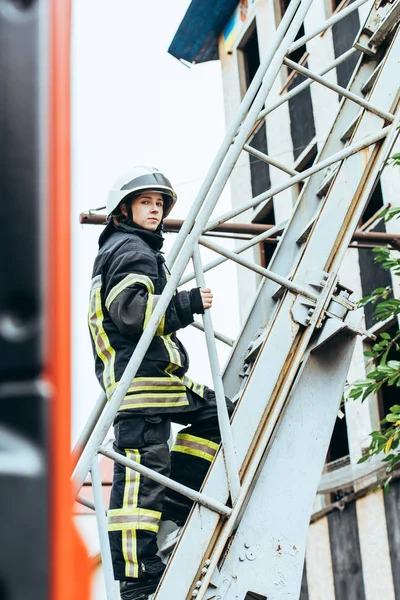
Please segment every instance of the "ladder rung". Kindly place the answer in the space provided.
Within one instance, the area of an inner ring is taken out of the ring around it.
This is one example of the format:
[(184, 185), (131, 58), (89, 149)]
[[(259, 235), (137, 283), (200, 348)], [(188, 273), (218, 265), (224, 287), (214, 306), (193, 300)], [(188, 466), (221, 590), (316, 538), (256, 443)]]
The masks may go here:
[(247, 152), (257, 158), (277, 168), (278, 169), (287, 173), (290, 175), (294, 176), (299, 174), (299, 172), (285, 165), (271, 157), (254, 148), (248, 144), (245, 144), (243, 148)]
[(99, 446), (98, 452), (120, 464), (129, 468), (185, 496), (207, 508), (224, 516), (229, 517), (232, 511), (231, 509), (220, 502), (162, 475), (151, 469), (133, 461), (112, 450), (107, 449), (103, 446)]
[(249, 260), (238, 256), (235, 252), (230, 251), (216, 244), (210, 242), (202, 236), (199, 241), (199, 243), (208, 248), (229, 258), (247, 268), (275, 282), (289, 290), (291, 293), (300, 294), (316, 302), (319, 296), (304, 286), (295, 283), (284, 277), (283, 277), (276, 273), (264, 268)]
[[(232, 347), (234, 346), (235, 342), (236, 341), (232, 339), (225, 335), (214, 330), (214, 337), (220, 341)], [(204, 328), (203, 324), (195, 320), (191, 325), (195, 328), (203, 332), (204, 332)]]

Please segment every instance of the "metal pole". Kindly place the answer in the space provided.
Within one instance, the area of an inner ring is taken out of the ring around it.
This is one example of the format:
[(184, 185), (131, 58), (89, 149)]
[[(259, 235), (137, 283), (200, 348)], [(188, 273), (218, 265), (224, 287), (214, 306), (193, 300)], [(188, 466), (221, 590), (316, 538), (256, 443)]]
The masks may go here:
[(337, 22), (343, 19), (349, 14), (370, 0), (357, 0), (344, 9), (335, 14), (320, 25), (294, 42), (292, 44), (289, 49), (289, 54), (291, 53), (305, 44), (310, 40), (320, 33), (324, 31)]
[[(214, 208), (255, 121), (281, 67), (284, 54), (288, 46), (294, 38), (313, 0), (301, 0), (300, 6), (278, 50), (274, 55), (269, 70), (235, 141), (229, 148), (223, 167), (215, 179), (213, 189), (208, 196), (204, 206), (199, 214), (194, 215), (195, 221), (193, 228), (186, 241), (161, 297), (113, 395), (107, 404), (82, 454), (73, 474), (73, 484), (78, 492), (90, 468), (93, 457), (108, 431), (116, 414), (152, 340), (182, 275), (193, 253), (195, 244)], [(183, 239), (186, 237), (189, 220), (187, 218), (178, 236), (185, 232)], [(291, 11), (291, 5), (297, 6), (297, 1), (293, 0), (287, 12)], [(204, 200), (200, 199), (197, 210)], [(177, 247), (178, 237), (175, 246)]]
[(99, 397), (94, 407), (74, 448), (72, 452), (72, 465), (74, 469), (90, 437), (99, 418), (102, 413), (107, 402), (106, 394), (102, 392)]
[[(216, 398), (218, 418), (224, 462), (233, 506), (234, 505), (240, 492), (240, 483), (234, 442), (230, 425), (229, 415), (227, 410), (221, 372), (219, 363), (219, 359), (214, 338), (212, 322), (210, 311), (208, 308), (202, 316), (208, 352)], [(202, 266), (199, 247), (196, 245), (193, 255), (194, 270), (196, 275), (196, 283), (201, 288), (206, 287)]]
[(245, 267), (283, 286), (293, 293), (302, 295), (312, 300), (317, 301), (319, 297), (318, 295), (312, 292), (307, 288), (301, 285), (296, 284), (289, 280), (244, 258), (240, 257), (235, 253), (209, 241), (202, 236), (199, 240), (200, 244), (214, 251), (219, 253)]
[(104, 502), (100, 472), (97, 455), (93, 459), (91, 471), (92, 480), (96, 519), (98, 528), (103, 571), (105, 581), (107, 600), (117, 600), (116, 587), (114, 576), (111, 553), (108, 534), (107, 519), (105, 512), (105, 506)]
[[(284, 229), (286, 227), (287, 221), (285, 221), (278, 225), (269, 228), (264, 232), (257, 236), (251, 239), (247, 242), (235, 250), (235, 255), (243, 252), (255, 245), (264, 241), (270, 237), (272, 237), (277, 233), (281, 233)], [(219, 265), (225, 262), (229, 259), (225, 257), (220, 257), (209, 263), (203, 267), (203, 272), (210, 270)], [(195, 278), (195, 273), (190, 273), (182, 279), (179, 285), (182, 285), (190, 281)]]
[[(213, 334), (215, 338), (224, 343), (232, 347), (234, 346), (234, 340), (228, 337), (223, 334), (219, 333), (214, 330)], [(190, 324), (195, 328), (199, 330), (205, 332), (204, 325), (198, 321), (194, 321), (194, 322)]]
[(96, 510), (94, 503), (87, 499), (82, 497), (83, 496), (79, 496), (74, 500), (78, 503), (94, 511)]
[(236, 116), (233, 121), (212, 164), (187, 216), (183, 226), (167, 258), (167, 265), (171, 269), (180, 251), (182, 245), (194, 225), (197, 216), (210, 189), (221, 167), (241, 124), (249, 110), (266, 73), (273, 59), (302, 0), (292, 0), (280, 23), (270, 47), (263, 59), (242, 101)]
[(112, 450), (110, 450), (103, 446), (99, 446), (98, 452), (120, 464), (133, 470), (183, 495), (213, 511), (227, 517), (231, 514), (232, 510), (220, 502), (203, 494), (181, 484), (169, 478), (158, 473), (147, 467), (126, 458)]
[(299, 172), (291, 168), (284, 165), (278, 161), (263, 153), (247, 144), (246, 144), (243, 149), (260, 160), (265, 162), (293, 176), (297, 175)]
[(389, 112), (383, 111), (369, 102), (346, 89), (334, 83), (327, 80), (315, 73), (293, 61), (285, 57), (284, 63), (292, 69), (330, 89), (345, 97), (386, 120), (390, 122), (394, 120), (395, 116)]
[(222, 223), (242, 213), (279, 193), (297, 183), (324, 169), (332, 164), (336, 163), (377, 142), (386, 137), (390, 130), (390, 126), (386, 126), (381, 130), (371, 134), (359, 141), (334, 154), (330, 157), (322, 161), (315, 164), (298, 175), (264, 192), (226, 213), (220, 217), (212, 221), (204, 228), (203, 233), (211, 230)]

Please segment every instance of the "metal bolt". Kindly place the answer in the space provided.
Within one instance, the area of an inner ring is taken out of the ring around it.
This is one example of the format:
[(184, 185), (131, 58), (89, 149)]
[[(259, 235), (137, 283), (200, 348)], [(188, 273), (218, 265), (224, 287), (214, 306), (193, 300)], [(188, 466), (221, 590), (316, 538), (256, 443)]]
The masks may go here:
[(245, 557), (244, 555), (240, 555), (239, 557), (239, 561), (243, 562), (245, 561)]
[(246, 541), (244, 545), (245, 547), (246, 548), (250, 548), (250, 544), (247, 542)]
[(208, 570), (205, 566), (201, 571), (201, 572), (203, 575), (207, 573)]
[(192, 597), (197, 597), (198, 593), (199, 593), (198, 590), (194, 590), (192, 593)]
[(195, 586), (196, 588), (200, 588), (202, 584), (202, 582), (200, 581), (198, 581)]
[(207, 568), (211, 563), (211, 560), (209, 559), (207, 559), (204, 564)]

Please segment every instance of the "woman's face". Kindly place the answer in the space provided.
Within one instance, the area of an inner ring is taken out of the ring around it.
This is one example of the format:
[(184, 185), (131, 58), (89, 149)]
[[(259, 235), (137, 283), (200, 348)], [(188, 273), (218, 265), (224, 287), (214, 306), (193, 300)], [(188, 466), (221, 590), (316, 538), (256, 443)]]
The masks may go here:
[(154, 231), (158, 228), (163, 216), (163, 209), (164, 201), (162, 195), (158, 192), (153, 191), (145, 191), (131, 201), (131, 206), (132, 218), (135, 223), (145, 229), (150, 231)]

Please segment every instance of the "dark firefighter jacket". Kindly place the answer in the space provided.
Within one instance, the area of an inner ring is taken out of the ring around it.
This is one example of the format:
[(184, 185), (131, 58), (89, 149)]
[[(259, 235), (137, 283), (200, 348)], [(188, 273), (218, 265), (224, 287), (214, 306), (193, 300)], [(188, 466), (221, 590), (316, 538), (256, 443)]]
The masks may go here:
[[(99, 250), (94, 264), (90, 294), (89, 315), (89, 325), (95, 361), (95, 369), (97, 377), (108, 398), (112, 395), (152, 314), (167, 281), (167, 272), (163, 256), (160, 251), (163, 239), (159, 233), (147, 231), (131, 222), (130, 225), (110, 223), (101, 235), (99, 241)], [(178, 339), (175, 332), (193, 322), (193, 314), (204, 312), (199, 288), (188, 291), (175, 292), (164, 316), (125, 397), (119, 410), (149, 414), (156, 412), (174, 412), (188, 406), (187, 388), (203, 397), (205, 392), (204, 386), (198, 385), (185, 377), (189, 364), (188, 355), (183, 345)]]

